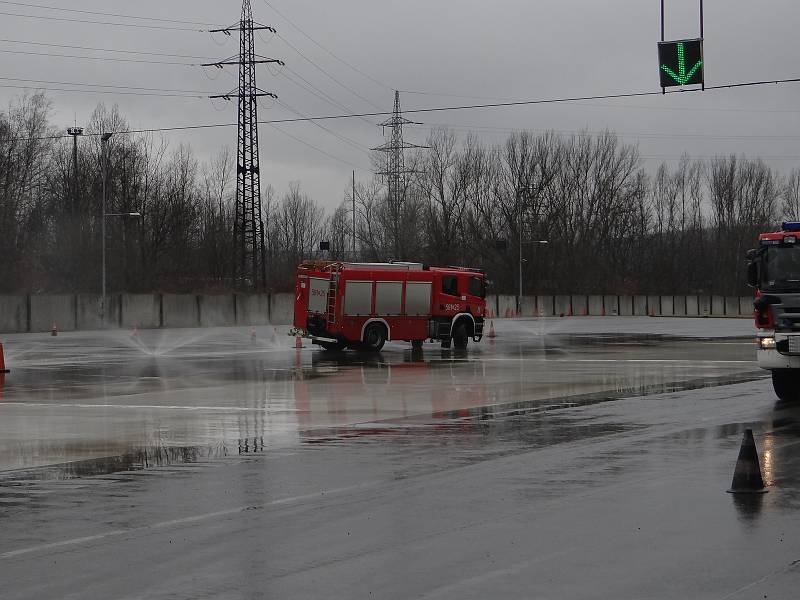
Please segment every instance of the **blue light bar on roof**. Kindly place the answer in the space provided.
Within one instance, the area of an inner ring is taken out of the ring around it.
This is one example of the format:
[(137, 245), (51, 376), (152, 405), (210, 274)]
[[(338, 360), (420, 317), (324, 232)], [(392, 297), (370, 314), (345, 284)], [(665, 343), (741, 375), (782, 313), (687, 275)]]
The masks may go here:
[(791, 222), (784, 222), (782, 223), (782, 227), (783, 231), (800, 231), (800, 222), (796, 222), (795, 221)]

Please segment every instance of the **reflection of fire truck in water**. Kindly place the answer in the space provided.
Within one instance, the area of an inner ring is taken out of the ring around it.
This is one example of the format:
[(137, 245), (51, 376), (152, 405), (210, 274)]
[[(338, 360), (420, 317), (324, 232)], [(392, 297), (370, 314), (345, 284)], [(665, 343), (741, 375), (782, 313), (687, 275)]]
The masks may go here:
[(387, 340), (403, 340), (411, 342), (414, 348), (420, 348), (426, 339), (440, 340), (443, 347), (466, 348), (470, 338), (477, 342), (482, 338), (485, 312), (486, 277), (482, 271), (458, 267), (428, 267), (418, 263), (349, 263), (326, 261), (306, 261), (298, 267), (295, 288), (294, 325), (291, 335), (301, 335), (328, 350), (350, 348), (379, 351)]
[(776, 395), (783, 400), (800, 399), (800, 222), (784, 222), (781, 231), (759, 234), (759, 247), (748, 251), (748, 284), (757, 289), (754, 303), (758, 345), (757, 356), (759, 366), (770, 371)]

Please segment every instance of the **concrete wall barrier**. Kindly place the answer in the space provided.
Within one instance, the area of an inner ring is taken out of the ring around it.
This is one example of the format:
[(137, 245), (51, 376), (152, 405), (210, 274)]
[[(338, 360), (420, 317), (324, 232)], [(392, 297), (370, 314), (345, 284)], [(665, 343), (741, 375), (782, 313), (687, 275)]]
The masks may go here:
[(269, 314), (269, 296), (264, 294), (258, 295), (235, 295), (236, 309), (236, 325), (267, 325), (270, 323)]
[(680, 295), (674, 295), (673, 298), (673, 316), (686, 316), (686, 307), (687, 305), (686, 296)]
[(497, 318), (503, 318), (516, 314), (516, 296), (512, 295), (497, 295), (497, 307), (498, 305)]
[(547, 317), (555, 315), (554, 308), (554, 296), (550, 295), (536, 296), (536, 312), (537, 316), (543, 316)]
[(571, 296), (565, 295), (556, 295), (554, 298), (554, 309), (555, 315), (560, 316), (568, 316), (572, 314), (571, 303)]
[(198, 296), (194, 295), (172, 294), (164, 294), (162, 297), (162, 327), (172, 328), (198, 327), (200, 323)]
[(588, 311), (588, 315), (593, 316), (601, 316), (604, 310), (603, 305), (603, 295), (589, 295), (587, 298)]
[(705, 295), (701, 295), (703, 296), (698, 296), (699, 316), (710, 316), (712, 313), (712, 300), (711, 296)]
[(279, 294), (274, 294), (269, 297), (269, 322), (274, 325), (281, 325), (292, 324), (294, 321), (294, 295), (289, 293), (283, 293)]
[(712, 296), (711, 301), (711, 315), (716, 316), (724, 316), (725, 312), (725, 298), (722, 296)]
[(588, 297), (585, 295), (572, 295), (571, 298), (572, 309), (575, 316), (584, 316), (588, 315)]
[(635, 295), (633, 298), (633, 304), (634, 316), (648, 316), (648, 297), (644, 295)]
[(7, 296), (0, 296), (0, 331), (7, 332), (23, 332), (28, 330), (28, 296), (19, 296), (9, 295)]
[[(102, 296), (95, 294), (82, 294), (76, 296), (77, 308), (77, 316), (76, 329), (81, 330), (95, 330), (103, 328), (102, 307)], [(119, 295), (106, 296), (106, 323), (112, 327), (116, 327), (119, 321), (120, 299)]]
[(739, 297), (729, 297), (731, 296), (725, 298), (725, 316), (734, 317), (739, 315), (739, 310), (740, 306)]
[(197, 297), (199, 302), (199, 320), (202, 327), (230, 326), (236, 323), (236, 310), (235, 295), (201, 295)]
[(619, 316), (630, 316), (634, 315), (634, 300), (633, 296), (626, 295), (622, 295), (618, 297)]
[(619, 301), (619, 297), (615, 295), (605, 295), (603, 298), (604, 311), (607, 316), (616, 316), (620, 314)]
[(739, 316), (752, 316), (754, 311), (753, 300), (755, 299), (751, 296), (744, 296), (739, 298)]
[(647, 298), (647, 314), (651, 315), (660, 316), (661, 312), (660, 296), (656, 296), (648, 295)]
[(520, 314), (517, 316), (524, 317), (532, 317), (536, 316), (536, 300), (535, 296), (522, 296), (520, 300), (521, 307), (520, 308)]
[(76, 330), (76, 297), (72, 295), (30, 295), (30, 329), (35, 332), (48, 331), (55, 325), (59, 331)]
[(660, 296), (660, 303), (661, 309), (660, 314), (663, 316), (674, 316), (674, 296)]
[(162, 325), (161, 318), (162, 311), (161, 302), (161, 296), (154, 294), (122, 294), (120, 303), (121, 307), (121, 312), (119, 321), (120, 327), (131, 328), (157, 328)]
[(699, 309), (698, 296), (691, 295), (686, 297), (686, 315), (693, 317), (699, 316)]

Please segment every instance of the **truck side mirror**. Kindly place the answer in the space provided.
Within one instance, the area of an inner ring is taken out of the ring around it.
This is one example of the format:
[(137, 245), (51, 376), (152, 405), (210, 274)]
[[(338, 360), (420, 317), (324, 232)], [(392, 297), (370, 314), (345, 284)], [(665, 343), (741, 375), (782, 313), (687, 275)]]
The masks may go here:
[(753, 287), (758, 287), (758, 262), (754, 260), (749, 262), (747, 266), (747, 282), (748, 286)]

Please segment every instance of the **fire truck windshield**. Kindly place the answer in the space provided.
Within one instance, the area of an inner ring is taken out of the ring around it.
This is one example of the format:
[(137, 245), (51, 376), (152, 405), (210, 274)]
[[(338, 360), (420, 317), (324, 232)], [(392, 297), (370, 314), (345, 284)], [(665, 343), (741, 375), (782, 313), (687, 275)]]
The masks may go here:
[(762, 260), (761, 287), (762, 291), (800, 291), (800, 248), (793, 246), (774, 246), (767, 248)]

